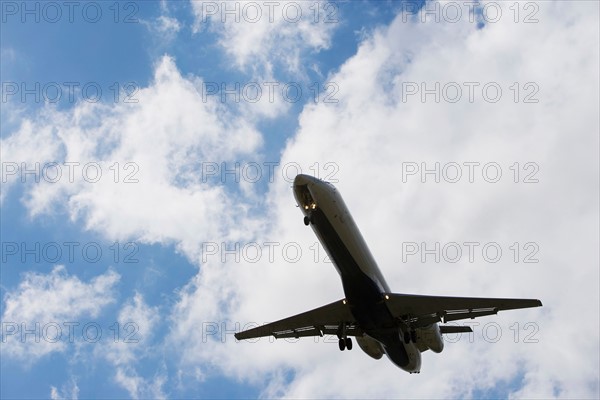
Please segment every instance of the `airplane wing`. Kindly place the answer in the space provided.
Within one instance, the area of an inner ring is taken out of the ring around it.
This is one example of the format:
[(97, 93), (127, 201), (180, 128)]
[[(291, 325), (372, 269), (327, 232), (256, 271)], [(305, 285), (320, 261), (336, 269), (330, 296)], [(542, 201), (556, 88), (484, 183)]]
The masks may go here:
[[(394, 317), (401, 319), (408, 325), (413, 328), (423, 327), (441, 321), (445, 322), (497, 314), (498, 311), (542, 306), (541, 300), (531, 299), (480, 298), (432, 296), (403, 294), (388, 294), (386, 301), (388, 308)], [(290, 317), (241, 332), (235, 334), (235, 338), (239, 340), (270, 336), (277, 338), (294, 338), (337, 334), (342, 324), (346, 325), (346, 336), (362, 336), (362, 332), (344, 299), (333, 303)], [(468, 331), (449, 326), (444, 328), (444, 333), (451, 333)]]
[(251, 329), (234, 334), (237, 340), (256, 338), (266, 336), (273, 336), (277, 339), (282, 338), (295, 338), (311, 336), (323, 336), (323, 334), (336, 334), (339, 328), (342, 324), (346, 324), (346, 335), (351, 336), (361, 335), (362, 333), (358, 327), (354, 318), (344, 300), (340, 300), (333, 303), (287, 318)]
[(446, 322), (469, 318), (471, 319), (488, 315), (495, 315), (499, 311), (542, 306), (541, 300), (534, 299), (490, 298), (432, 296), (405, 294), (388, 294), (386, 302), (391, 313), (396, 317), (403, 318), (410, 326), (415, 328), (425, 326), (435, 322)]

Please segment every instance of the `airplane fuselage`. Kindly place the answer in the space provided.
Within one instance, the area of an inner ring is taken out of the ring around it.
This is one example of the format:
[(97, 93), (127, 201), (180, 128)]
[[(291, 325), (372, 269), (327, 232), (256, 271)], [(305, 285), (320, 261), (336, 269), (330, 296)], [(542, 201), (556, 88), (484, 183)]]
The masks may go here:
[[(365, 334), (377, 341), (388, 358), (397, 366), (409, 372), (419, 372), (421, 364), (420, 350), (413, 341), (403, 341), (404, 333), (398, 320), (389, 310), (385, 300), (387, 294), (392, 293), (342, 198), (334, 186), (307, 175), (298, 175), (294, 182), (294, 195), (299, 206), (305, 216), (305, 222), (310, 225), (340, 274), (346, 299), (352, 314)], [(430, 328), (439, 335), (435, 335), (442, 340), (436, 323)]]
[(307, 175), (298, 175), (295, 179), (293, 189), (296, 200), (304, 215), (304, 225), (310, 225), (336, 267), (342, 281), (345, 298), (296, 315), (236, 333), (236, 339), (242, 340), (268, 336), (279, 338), (294, 338), (329, 335), (337, 335), (340, 350), (351, 350), (353, 346), (352, 335), (363, 351), (374, 359), (380, 359), (385, 354), (395, 365), (411, 373), (420, 373), (421, 361), (421, 352), (428, 350), (438, 353), (445, 347), (442, 335), (472, 331), (469, 326), (441, 325), (453, 321), (495, 315), (500, 311), (543, 306), (539, 299), (462, 297), (392, 293), (376, 263), (340, 194), (333, 185)]

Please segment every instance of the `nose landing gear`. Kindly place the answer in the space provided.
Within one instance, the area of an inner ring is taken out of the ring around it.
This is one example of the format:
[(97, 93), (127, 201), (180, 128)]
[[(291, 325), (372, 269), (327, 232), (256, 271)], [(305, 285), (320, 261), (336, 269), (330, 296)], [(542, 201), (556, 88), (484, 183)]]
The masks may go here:
[(316, 203), (311, 199), (313, 198), (308, 198), (307, 201), (309, 202), (305, 203), (304, 208), (307, 214), (305, 215), (304, 220), (304, 224), (307, 226), (312, 223), (313, 223), (313, 220), (312, 211), (316, 209)]
[(307, 226), (311, 224), (314, 224), (314, 219), (312, 213), (310, 213), (304, 217), (304, 224)]

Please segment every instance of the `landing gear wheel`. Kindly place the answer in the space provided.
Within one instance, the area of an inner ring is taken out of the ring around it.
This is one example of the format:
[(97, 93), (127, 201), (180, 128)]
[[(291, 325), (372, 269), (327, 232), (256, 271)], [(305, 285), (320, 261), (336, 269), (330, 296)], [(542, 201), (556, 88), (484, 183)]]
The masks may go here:
[(410, 334), (409, 332), (405, 332), (404, 335), (404, 341), (406, 344), (410, 343), (410, 338), (411, 340)]
[(352, 350), (352, 342), (351, 338), (346, 338), (345, 341), (345, 345), (346, 347), (349, 351)]
[(311, 221), (309, 217), (307, 216), (305, 216), (304, 219), (304, 223), (307, 227), (309, 225)]
[(340, 338), (338, 342), (339, 347), (340, 351), (344, 351), (346, 347), (346, 341), (342, 338)]

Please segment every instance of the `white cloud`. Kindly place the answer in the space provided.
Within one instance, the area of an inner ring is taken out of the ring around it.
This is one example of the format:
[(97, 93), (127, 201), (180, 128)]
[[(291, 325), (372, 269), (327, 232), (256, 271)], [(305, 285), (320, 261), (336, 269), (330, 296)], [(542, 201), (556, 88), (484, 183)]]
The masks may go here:
[(166, 396), (163, 392), (162, 387), (166, 381), (164, 376), (158, 376), (151, 379), (147, 380), (137, 375), (137, 373), (122, 367), (117, 367), (115, 374), (115, 379), (117, 383), (127, 390), (130, 397), (135, 399), (142, 398), (164, 399)]
[(53, 352), (63, 352), (67, 346), (65, 342), (69, 340), (69, 327), (65, 323), (77, 322), (82, 317), (97, 317), (106, 306), (114, 302), (113, 291), (121, 276), (111, 270), (92, 279), (87, 283), (74, 276), (68, 274), (64, 266), (57, 266), (48, 274), (27, 272), (17, 288), (7, 292), (3, 300), (3, 353), (29, 364)]
[[(202, 163), (217, 163), (244, 158), (258, 158), (262, 143), (261, 135), (248, 120), (240, 117), (215, 99), (201, 96), (202, 81), (198, 78), (183, 79), (170, 57), (164, 56), (157, 65), (153, 85), (139, 90), (135, 97), (138, 103), (122, 103), (111, 105), (80, 103), (71, 110), (63, 111), (47, 108), (35, 118), (24, 120), (19, 129), (2, 141), (2, 159), (15, 162), (20, 166), (22, 161), (30, 168), (38, 163), (41, 171), (50, 162), (58, 162), (62, 175), (55, 184), (44, 179), (34, 185), (32, 175), (26, 179), (24, 201), (33, 216), (60, 211), (68, 212), (73, 221), (84, 220), (85, 228), (95, 230), (114, 240), (132, 238), (149, 243), (177, 242), (182, 251), (192, 259), (197, 255), (199, 242), (227, 237), (228, 233), (221, 228), (234, 226), (244, 215), (246, 209), (225, 192), (223, 185), (208, 185), (198, 171)], [(2, 194), (22, 178), (19, 172), (9, 176)], [(66, 162), (74, 163), (72, 180)], [(98, 168), (102, 178), (94, 182)]]
[[(61, 167), (62, 177), (54, 184), (43, 179), (37, 184), (31, 175), (21, 184), (21, 174), (10, 175), (3, 187), (3, 196), (17, 185), (23, 186), (23, 201), (32, 217), (68, 213), (72, 222), (99, 233), (111, 240), (134, 240), (147, 243), (176, 244), (179, 251), (197, 264), (202, 243), (208, 241), (236, 240), (249, 236), (244, 226), (260, 226), (264, 223), (247, 214), (250, 206), (238, 200), (241, 194), (234, 194), (221, 183), (206, 183), (199, 169), (201, 164), (246, 159), (260, 162), (262, 138), (253, 125), (255, 117), (247, 109), (238, 114), (235, 109), (212, 98), (202, 96), (202, 80), (196, 76), (182, 77), (170, 57), (165, 56), (157, 63), (153, 83), (135, 94), (136, 103), (121, 103), (112, 105), (80, 103), (68, 111), (46, 107), (39, 113), (24, 120), (17, 130), (2, 140), (2, 159), (31, 167), (37, 163), (41, 170), (55, 161)], [(164, 397), (162, 390), (166, 377), (161, 371), (152, 379), (138, 372), (134, 360), (149, 351), (147, 341), (137, 346), (117, 343), (107, 351), (102, 345), (93, 356), (105, 358), (115, 366), (115, 380), (133, 397)], [(139, 331), (150, 334), (156, 325), (155, 320), (141, 314), (149, 310), (137, 296), (133, 306), (125, 309), (123, 313), (141, 312), (140, 319), (148, 322), (147, 329)], [(83, 167), (90, 164), (99, 165), (102, 172), (100, 181), (91, 183), (89, 178), (96, 173), (83, 175)], [(41, 354), (64, 349), (63, 343), (52, 343), (51, 347), (43, 343), (34, 348)], [(33, 351), (14, 342), (11, 352)], [(66, 163), (74, 163), (72, 180)], [(35, 309), (23, 303), (22, 308), (30, 312)], [(135, 182), (126, 183), (128, 174)], [(246, 187), (242, 193), (252, 194)], [(7, 311), (6, 318), (14, 316)]]
[(182, 25), (176, 18), (165, 15), (161, 15), (155, 19), (151, 21), (141, 20), (142, 24), (143, 24), (148, 28), (150, 32), (154, 33), (161, 42), (166, 43), (174, 40), (181, 29)]
[[(106, 169), (116, 160), (139, 164), (138, 184), (119, 185), (109, 182), (89, 185), (79, 178), (75, 184), (36, 185), (27, 192), (27, 204), (33, 214), (51, 212), (57, 204), (65, 203), (73, 219), (84, 222), (86, 227), (115, 239), (136, 238), (152, 243), (174, 243), (196, 262), (202, 242), (224, 240), (298, 242), (308, 255), (299, 263), (286, 262), (280, 255), (271, 263), (264, 257), (257, 263), (209, 260), (186, 286), (172, 312), (172, 331), (165, 344), (179, 353), (181, 371), (190, 371), (188, 378), (204, 380), (217, 369), (226, 375), (260, 385), (266, 397), (465, 397), (524, 375), (523, 385), (512, 390), (514, 397), (597, 397), (598, 333), (598, 164), (598, 57), (597, 32), (597, 3), (539, 3), (539, 24), (515, 24), (510, 16), (479, 30), (465, 20), (455, 24), (403, 22), (402, 17), (366, 36), (358, 50), (329, 80), (339, 85), (338, 102), (307, 105), (300, 117), (300, 128), (283, 153), (281, 164), (292, 161), (307, 166), (332, 161), (339, 165), (338, 186), (390, 284), (395, 291), (458, 295), (540, 297), (545, 308), (504, 313), (480, 322), (497, 321), (504, 331), (499, 343), (487, 343), (482, 337), (449, 345), (441, 355), (425, 353), (421, 376), (409, 376), (385, 360), (374, 361), (358, 350), (340, 353), (335, 344), (320, 341), (236, 343), (221, 328), (235, 329), (235, 322), (265, 322), (316, 307), (343, 296), (339, 279), (331, 264), (313, 262), (309, 248), (316, 240), (293, 205), (289, 182), (276, 181), (267, 196), (267, 215), (248, 220), (246, 199), (232, 198), (224, 188), (199, 183), (197, 160), (239, 160), (261, 151), (262, 138), (251, 123), (213, 101), (203, 102), (196, 91), (201, 80), (182, 78), (170, 57), (160, 60), (152, 86), (141, 90), (138, 104), (113, 106), (81, 105), (71, 112), (49, 111), (38, 120), (25, 122), (19, 131), (2, 142), (2, 155), (23, 151), (13, 159), (101, 161)], [(513, 263), (508, 255), (499, 263), (401, 263), (397, 243), (405, 241), (474, 241), (500, 241), (505, 250), (514, 242), (536, 241), (540, 247), (539, 264)], [(302, 26), (284, 26), (281, 21), (272, 25), (227, 24), (216, 28), (223, 39), (236, 38), (228, 50), (242, 69), (256, 62), (269, 73), (269, 61), (307, 37), (309, 44), (301, 50), (326, 48), (330, 28), (319, 28), (314, 39)], [(538, 184), (512, 184), (510, 177), (494, 185), (479, 179), (473, 184), (401, 182), (402, 161), (427, 162), (498, 161), (507, 177), (511, 163), (532, 161), (540, 165)], [(479, 91), (475, 102), (419, 101), (419, 95), (401, 100), (406, 83), (458, 82), (495, 82), (505, 91), (499, 103), (484, 102)], [(132, 397), (161, 396), (165, 374), (158, 373), (154, 389), (136, 370), (133, 359), (148, 350), (144, 347), (111, 348), (106, 357), (117, 367), (115, 378)], [(511, 326), (532, 321), (539, 325), (538, 343), (513, 343)], [(122, 312), (145, 322), (150, 332), (155, 325), (151, 310), (138, 295)], [(539, 104), (514, 103), (510, 85), (537, 83)], [(33, 130), (44, 132), (38, 146), (24, 154)], [(284, 63), (293, 71), (300, 53), (292, 51)], [(217, 324), (220, 334), (208, 336), (206, 329)]]
[(136, 361), (136, 354), (143, 350), (148, 351), (147, 345), (152, 338), (153, 329), (159, 321), (159, 317), (158, 310), (154, 307), (149, 307), (145, 302), (141, 294), (136, 293), (132, 299), (124, 305), (119, 313), (118, 318), (119, 325), (123, 331), (120, 335), (123, 336), (123, 340), (111, 342), (109, 350), (104, 349), (102, 350), (108, 360), (117, 366), (130, 364)]
[(145, 378), (138, 373), (137, 368), (148, 357), (155, 355), (156, 347), (152, 343), (154, 330), (159, 320), (158, 308), (147, 306), (141, 294), (136, 293), (133, 298), (123, 306), (118, 316), (118, 322), (121, 329), (122, 340), (110, 342), (107, 346), (96, 349), (96, 357), (103, 357), (115, 367), (114, 380), (127, 391), (130, 398), (167, 398), (162, 389), (167, 379), (165, 372), (158, 372), (153, 378)]
[(79, 394), (80, 390), (74, 378), (72, 378), (68, 383), (62, 386), (60, 390), (55, 387), (56, 386), (51, 386), (50, 398), (53, 400), (67, 399), (71, 399), (75, 400), (79, 398)]
[[(299, 1), (257, 2), (244, 0), (231, 2), (198, 1), (192, 0), (191, 3), (195, 18), (193, 30), (195, 34), (210, 32), (217, 35), (219, 47), (229, 58), (235, 68), (243, 72), (247, 78), (234, 82), (208, 82), (212, 84), (225, 85), (230, 89), (237, 84), (241, 89), (241, 101), (240, 108), (246, 118), (253, 120), (260, 118), (274, 118), (282, 115), (289, 110), (295, 102), (308, 100), (315, 91), (324, 89), (315, 89), (316, 82), (309, 82), (308, 75), (309, 70), (318, 70), (318, 64), (307, 65), (306, 58), (330, 47), (333, 34), (338, 27), (341, 19), (339, 7), (336, 3), (318, 1), (314, 2)], [(207, 90), (215, 90), (211, 86)]]
[(286, 72), (304, 73), (301, 57), (312, 51), (316, 52), (329, 48), (333, 32), (337, 27), (339, 16), (336, 4), (324, 2), (283, 1), (273, 2), (238, 1), (229, 3), (208, 1), (190, 1), (196, 17), (195, 32), (204, 29), (211, 29), (219, 35), (219, 44), (234, 61), (238, 68), (260, 75), (270, 75), (275, 66), (281, 65)]
[(162, 15), (157, 18), (158, 25), (157, 28), (160, 32), (167, 34), (172, 34), (176, 33), (181, 29), (181, 25), (178, 20), (172, 17)]
[[(282, 154), (281, 165), (294, 161), (305, 166), (333, 161), (339, 166), (338, 185), (393, 290), (435, 294), (542, 298), (545, 308), (510, 312), (480, 322), (498, 322), (503, 336), (499, 343), (489, 343), (479, 334), (474, 343), (448, 344), (442, 355), (425, 353), (421, 376), (409, 376), (384, 360), (377, 363), (358, 351), (340, 353), (334, 344), (313, 344), (310, 339), (294, 344), (282, 342), (235, 343), (231, 334), (209, 335), (203, 330), (182, 349), (182, 359), (189, 369), (206, 364), (219, 367), (230, 376), (266, 385), (283, 369), (292, 372), (291, 381), (280, 379), (266, 389), (265, 396), (306, 397), (465, 397), (482, 390), (493, 390), (499, 382), (513, 382), (523, 375), (522, 386), (506, 389), (516, 397), (597, 397), (598, 353), (598, 63), (597, 20), (598, 5), (594, 3), (538, 3), (538, 24), (515, 23), (506, 3), (500, 3), (507, 17), (480, 30), (466, 20), (456, 24), (403, 22), (400, 14), (390, 26), (376, 30), (329, 81), (339, 84), (338, 104), (307, 105), (300, 117), (300, 129)], [(227, 322), (226, 329), (233, 329), (235, 321), (261, 323), (306, 310), (342, 297), (339, 280), (331, 265), (283, 262), (237, 263), (207, 262), (174, 311), (173, 342), (209, 322)], [(439, 263), (401, 262), (398, 242), (498, 241), (506, 253), (500, 263)], [(401, 182), (402, 162), (425, 162), (497, 162), (505, 173), (499, 184), (486, 183), (479, 174), (475, 183), (421, 183), (417, 178)], [(306, 250), (312, 242), (293, 203), (288, 183), (278, 182), (271, 186), (269, 220), (278, 222), (252, 240), (298, 241)], [(431, 95), (422, 103), (418, 95), (402, 100), (402, 88), (412, 82), (432, 88), (437, 83), (457, 82), (465, 90), (462, 102), (434, 101)], [(510, 245), (531, 241), (540, 245), (539, 264), (513, 263)], [(510, 168), (514, 162), (539, 164), (538, 184), (513, 183)], [(484, 99), (480, 91), (471, 103), (463, 82), (479, 82), (479, 90), (488, 82), (503, 88), (503, 96), (496, 104)], [(538, 343), (522, 343), (527, 321), (539, 326)], [(526, 83), (536, 84), (538, 104), (522, 102)], [(515, 321), (521, 325), (519, 344), (513, 341)], [(514, 81), (520, 86), (519, 102), (514, 102)], [(422, 384), (434, 378), (437, 385)]]

